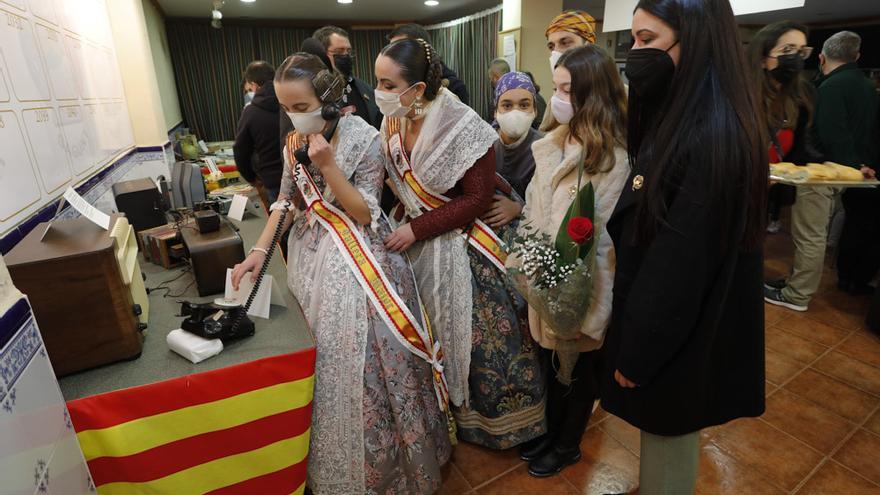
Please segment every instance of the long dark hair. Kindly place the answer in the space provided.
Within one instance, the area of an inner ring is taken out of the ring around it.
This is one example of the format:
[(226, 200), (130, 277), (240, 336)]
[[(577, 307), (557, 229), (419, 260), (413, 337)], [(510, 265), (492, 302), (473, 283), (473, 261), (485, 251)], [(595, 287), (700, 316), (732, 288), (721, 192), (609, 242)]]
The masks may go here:
[(569, 125), (570, 132), (575, 141), (583, 146), (585, 154), (584, 172), (592, 175), (610, 170), (615, 164), (614, 148), (625, 146), (626, 118), (626, 94), (617, 68), (614, 62), (604, 50), (591, 43), (566, 51), (558, 62), (557, 67), (563, 67), (571, 73), (571, 101), (574, 113)]
[[(668, 92), (658, 103), (644, 102), (630, 90), (628, 150), (633, 165), (644, 163), (652, 180), (646, 180), (642, 199), (637, 208), (636, 241), (649, 242), (666, 222), (667, 211), (675, 195), (686, 167), (710, 167), (711, 195), (721, 237), (722, 250), (734, 242), (748, 250), (759, 249), (763, 239), (768, 167), (763, 111), (751, 89), (753, 86), (729, 0), (640, 0), (637, 7), (661, 19), (675, 30), (680, 44), (680, 58)], [(744, 230), (740, 213), (745, 209)], [(731, 235), (739, 239), (724, 238)]]
[(421, 82), (427, 84), (424, 96), (428, 101), (434, 100), (444, 83), (442, 75), (443, 69), (440, 57), (431, 45), (426, 40), (405, 38), (385, 46), (380, 53), (390, 58), (400, 67), (403, 78), (411, 85)]
[(799, 74), (786, 85), (778, 85), (767, 70), (763, 66), (765, 59), (778, 42), (779, 38), (789, 31), (796, 30), (801, 32), (808, 38), (809, 32), (807, 27), (794, 21), (782, 21), (765, 26), (749, 42), (748, 55), (755, 81), (759, 100), (763, 105), (767, 119), (767, 125), (768, 129), (791, 128), (796, 128), (800, 109), (805, 109), (808, 116), (808, 122), (812, 122), (813, 106), (813, 94), (810, 84), (803, 75)]

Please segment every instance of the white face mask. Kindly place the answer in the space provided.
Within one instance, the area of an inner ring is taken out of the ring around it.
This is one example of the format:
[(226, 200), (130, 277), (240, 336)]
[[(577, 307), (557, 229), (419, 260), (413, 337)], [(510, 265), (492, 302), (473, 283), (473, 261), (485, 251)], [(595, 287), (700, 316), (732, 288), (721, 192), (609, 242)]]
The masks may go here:
[(557, 62), (561, 57), (564, 53), (559, 51), (553, 50), (549, 58), (550, 63), (551, 73), (555, 70)]
[(379, 90), (374, 91), (375, 95), (374, 99), (382, 114), (389, 117), (398, 118), (404, 117), (410, 112), (411, 106), (403, 106), (400, 100), (401, 95), (406, 93), (416, 85), (412, 85), (401, 93), (397, 93)]
[(574, 111), (571, 103), (560, 98), (554, 94), (551, 98), (551, 112), (558, 123), (563, 124), (568, 124), (573, 117)]
[(303, 136), (321, 133), (326, 123), (321, 114), (323, 109), (319, 108), (312, 112), (304, 113), (286, 112), (292, 123), (296, 131)]
[(497, 113), (496, 118), (502, 131), (509, 137), (515, 140), (524, 135), (530, 128), (535, 116), (533, 113), (516, 110), (512, 110), (505, 113)]
[(250, 105), (253, 100), (255, 95), (255, 91), (250, 91), (245, 94), (244, 100), (245, 102), (245, 106)]

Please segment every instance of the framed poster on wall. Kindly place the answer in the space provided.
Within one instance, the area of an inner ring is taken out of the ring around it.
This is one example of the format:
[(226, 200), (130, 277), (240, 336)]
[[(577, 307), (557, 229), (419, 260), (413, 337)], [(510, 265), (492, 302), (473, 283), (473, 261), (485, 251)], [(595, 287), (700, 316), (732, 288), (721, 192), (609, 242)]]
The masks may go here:
[(521, 52), (520, 48), (521, 38), (521, 27), (498, 32), (496, 58), (504, 58), (510, 66), (512, 71), (516, 71), (520, 70), (521, 62)]

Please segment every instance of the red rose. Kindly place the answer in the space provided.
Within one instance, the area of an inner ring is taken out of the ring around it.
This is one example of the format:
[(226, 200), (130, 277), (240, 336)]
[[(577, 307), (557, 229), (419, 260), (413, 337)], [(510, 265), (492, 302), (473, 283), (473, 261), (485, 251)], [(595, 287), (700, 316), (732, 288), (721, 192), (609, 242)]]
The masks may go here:
[(593, 223), (588, 217), (574, 217), (569, 220), (567, 227), (567, 232), (570, 238), (577, 244), (583, 244), (589, 241), (593, 235)]

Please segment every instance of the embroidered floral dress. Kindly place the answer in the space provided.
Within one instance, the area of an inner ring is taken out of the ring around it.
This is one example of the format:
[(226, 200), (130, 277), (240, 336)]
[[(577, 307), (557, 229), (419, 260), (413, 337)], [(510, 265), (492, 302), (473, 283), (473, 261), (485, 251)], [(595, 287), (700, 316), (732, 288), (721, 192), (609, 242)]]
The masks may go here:
[[(430, 365), (404, 348), (379, 316), (325, 228), (310, 214), (298, 211), (289, 237), (288, 284), (301, 305), (317, 343), (316, 379), (308, 472), (310, 488), (315, 495), (336, 494), (430, 494), (437, 490), (442, 482), (440, 470), (451, 454), (446, 415), (441, 410), (433, 388), (433, 379)], [(338, 165), (362, 195), (372, 213), (372, 225), (358, 227), (385, 274), (417, 319), (420, 314), (416, 285), (411, 268), (403, 256), (385, 251), (383, 240), (391, 231), (378, 203), (384, 177), (384, 157), (378, 132), (357, 116), (349, 115), (341, 119), (332, 143)], [(285, 165), (280, 198), (295, 197), (291, 168), (285, 149)], [(308, 169), (325, 198), (341, 209), (317, 168), (311, 164)]]
[[(442, 88), (437, 97), (429, 106), (418, 138), (411, 152), (403, 149), (403, 121), (385, 119), (382, 127), (389, 159), (389, 173), (417, 241), (409, 251), (422, 297), (435, 332), (443, 345), (446, 358), (445, 371), (460, 439), (497, 449), (508, 448), (541, 435), (546, 431), (544, 374), (538, 349), (529, 332), (527, 304), (507, 283), (505, 274), (484, 255), (471, 248), (464, 233), (489, 207), (496, 184), (493, 146), (498, 134), (470, 109)], [(401, 177), (400, 171), (408, 166), (427, 192), (451, 199), (437, 209), (426, 211), (416, 192)], [(515, 226), (511, 225), (495, 233), (501, 238)]]

